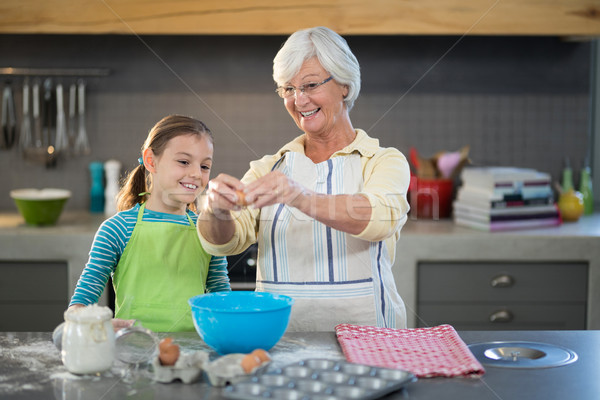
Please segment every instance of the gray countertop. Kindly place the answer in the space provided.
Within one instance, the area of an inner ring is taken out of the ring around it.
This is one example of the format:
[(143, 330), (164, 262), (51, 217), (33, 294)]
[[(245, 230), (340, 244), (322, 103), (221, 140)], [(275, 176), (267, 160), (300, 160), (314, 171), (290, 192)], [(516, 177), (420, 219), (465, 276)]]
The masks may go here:
[[(465, 331), (458, 333), (467, 344), (494, 341), (531, 341), (557, 345), (573, 350), (578, 356), (577, 361), (568, 365), (550, 368), (530, 369), (499, 368), (485, 365), (486, 372), (481, 378), (435, 378), (421, 379), (386, 397), (397, 399), (474, 399), (478, 400), (561, 399), (596, 399), (600, 390), (600, 382), (597, 378), (597, 360), (600, 353), (600, 331), (507, 331), (501, 332)], [(167, 384), (154, 382), (143, 369), (131, 374), (123, 365), (115, 363), (111, 371), (97, 376), (76, 376), (67, 372), (61, 362), (59, 353), (51, 341), (51, 333), (0, 333), (0, 397), (4, 399), (57, 399), (64, 400), (87, 399), (150, 399), (222, 399), (221, 389), (210, 386), (205, 380), (190, 384), (185, 384), (178, 381)], [(344, 359), (334, 333), (330, 332), (309, 333), (289, 333), (270, 351), (273, 361), (269, 369), (279, 367), (309, 358)], [(171, 334), (184, 350), (208, 350), (202, 340), (194, 333)]]

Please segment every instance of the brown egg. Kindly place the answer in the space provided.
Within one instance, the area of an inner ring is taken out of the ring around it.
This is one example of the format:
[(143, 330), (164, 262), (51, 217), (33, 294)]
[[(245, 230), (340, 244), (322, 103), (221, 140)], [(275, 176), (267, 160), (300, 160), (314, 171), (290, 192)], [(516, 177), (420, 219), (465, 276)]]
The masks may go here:
[(246, 206), (248, 205), (245, 199), (245, 194), (243, 191), (239, 190), (237, 192), (236, 190), (237, 199), (237, 203), (235, 203), (239, 206)]
[(245, 373), (249, 373), (253, 371), (255, 368), (261, 364), (261, 360), (255, 355), (251, 353), (246, 355), (245, 355), (241, 360), (240, 364)]
[(271, 360), (270, 356), (269, 355), (265, 350), (261, 349), (256, 349), (250, 354), (254, 355), (260, 359), (261, 363), (266, 362)]
[(170, 337), (162, 339), (159, 343), (159, 359), (162, 365), (169, 366), (174, 365), (179, 357), (180, 353), (180, 347), (176, 344), (172, 343), (173, 339)]

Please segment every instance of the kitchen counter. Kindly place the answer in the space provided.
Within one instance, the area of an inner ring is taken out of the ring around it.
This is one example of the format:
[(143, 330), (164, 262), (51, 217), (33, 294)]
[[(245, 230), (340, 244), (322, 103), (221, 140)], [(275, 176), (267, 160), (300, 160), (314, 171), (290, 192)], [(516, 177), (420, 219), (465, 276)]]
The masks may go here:
[[(586, 262), (589, 266), (587, 314), (587, 329), (600, 329), (600, 213), (580, 218), (576, 223), (565, 223), (557, 227), (490, 233), (457, 226), (450, 220), (418, 220), (410, 218), (403, 229), (397, 246), (396, 259), (393, 269), (398, 291), (406, 303), (409, 327), (416, 327), (417, 281), (418, 263), (423, 261), (466, 262), (480, 261), (493, 262)], [(22, 218), (17, 213), (0, 213), (0, 260), (53, 261), (66, 261), (68, 265), (69, 293), (65, 293), (65, 307), (85, 264), (93, 238), (98, 227), (105, 218), (102, 214), (90, 214), (86, 212), (65, 212), (54, 227), (33, 227), (25, 225)]]
[[(38, 261), (42, 262), (55, 261), (66, 261), (68, 265), (68, 293), (65, 293), (65, 309), (74, 290), (77, 281), (86, 263), (94, 236), (98, 228), (105, 218), (103, 214), (92, 214), (82, 211), (80, 212), (63, 212), (56, 225), (40, 227), (26, 225), (22, 217), (16, 213), (0, 213), (0, 261)], [(105, 304), (105, 297), (101, 304)]]
[(402, 231), (397, 247), (395, 263), (393, 267), (397, 288), (406, 305), (409, 327), (417, 327), (417, 279), (419, 262), (499, 262), (503, 263), (526, 262), (540, 263), (549, 262), (584, 262), (588, 264), (587, 329), (600, 329), (600, 212), (593, 215), (584, 217), (574, 223), (565, 223), (557, 227), (508, 231), (504, 232), (486, 232), (455, 225), (452, 220), (419, 220), (409, 219)]
[[(600, 390), (600, 382), (597, 378), (597, 361), (600, 354), (600, 331), (511, 331), (505, 332), (465, 331), (458, 333), (467, 344), (501, 340), (512, 341), (534, 341), (565, 347), (577, 353), (578, 359), (573, 363), (558, 367), (534, 369), (520, 369), (485, 366), (486, 372), (481, 378), (437, 378), (421, 379), (386, 397), (390, 399), (474, 399), (478, 400), (561, 399), (596, 399)], [(0, 333), (0, 397), (14, 399), (57, 399), (64, 400), (87, 399), (149, 399), (222, 399), (220, 388), (212, 387), (204, 380), (191, 384), (184, 384), (178, 381), (167, 384), (157, 383), (151, 380), (146, 370), (129, 371), (116, 361), (111, 370), (96, 376), (75, 376), (66, 371), (60, 360), (60, 354), (51, 341), (51, 333), (10, 333)], [(273, 360), (268, 369), (279, 367), (309, 358), (344, 359), (334, 333), (330, 332), (309, 333), (287, 333), (270, 352)], [(171, 334), (184, 350), (207, 350), (206, 345), (195, 333)]]

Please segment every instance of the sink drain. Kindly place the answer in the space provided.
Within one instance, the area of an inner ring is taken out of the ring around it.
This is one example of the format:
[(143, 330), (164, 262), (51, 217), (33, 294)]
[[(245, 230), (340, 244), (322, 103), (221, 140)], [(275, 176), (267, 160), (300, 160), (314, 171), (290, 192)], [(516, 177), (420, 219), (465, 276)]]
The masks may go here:
[(491, 342), (472, 344), (468, 346), (475, 357), (483, 364), (496, 367), (517, 368), (542, 368), (555, 367), (569, 364), (577, 360), (577, 354), (569, 349), (554, 345), (544, 343), (532, 342)]

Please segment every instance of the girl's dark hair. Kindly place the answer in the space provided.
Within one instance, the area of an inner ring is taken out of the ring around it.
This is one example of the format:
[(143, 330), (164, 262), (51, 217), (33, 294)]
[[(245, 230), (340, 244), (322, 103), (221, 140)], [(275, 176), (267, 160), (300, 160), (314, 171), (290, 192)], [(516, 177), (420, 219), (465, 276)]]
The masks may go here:
[[(200, 136), (206, 135), (212, 143), (213, 137), (211, 132), (204, 123), (196, 119), (190, 117), (178, 115), (169, 115), (158, 121), (150, 131), (146, 140), (141, 148), (142, 156), (145, 149), (150, 148), (156, 156), (160, 156), (170, 140), (178, 136), (191, 134)], [(138, 165), (125, 178), (122, 187), (117, 196), (117, 210), (122, 211), (127, 210), (139, 203), (142, 203), (147, 200), (147, 193), (152, 184), (151, 180), (151, 176), (146, 170), (144, 165)], [(188, 207), (194, 211), (197, 211), (196, 206), (193, 202)]]

